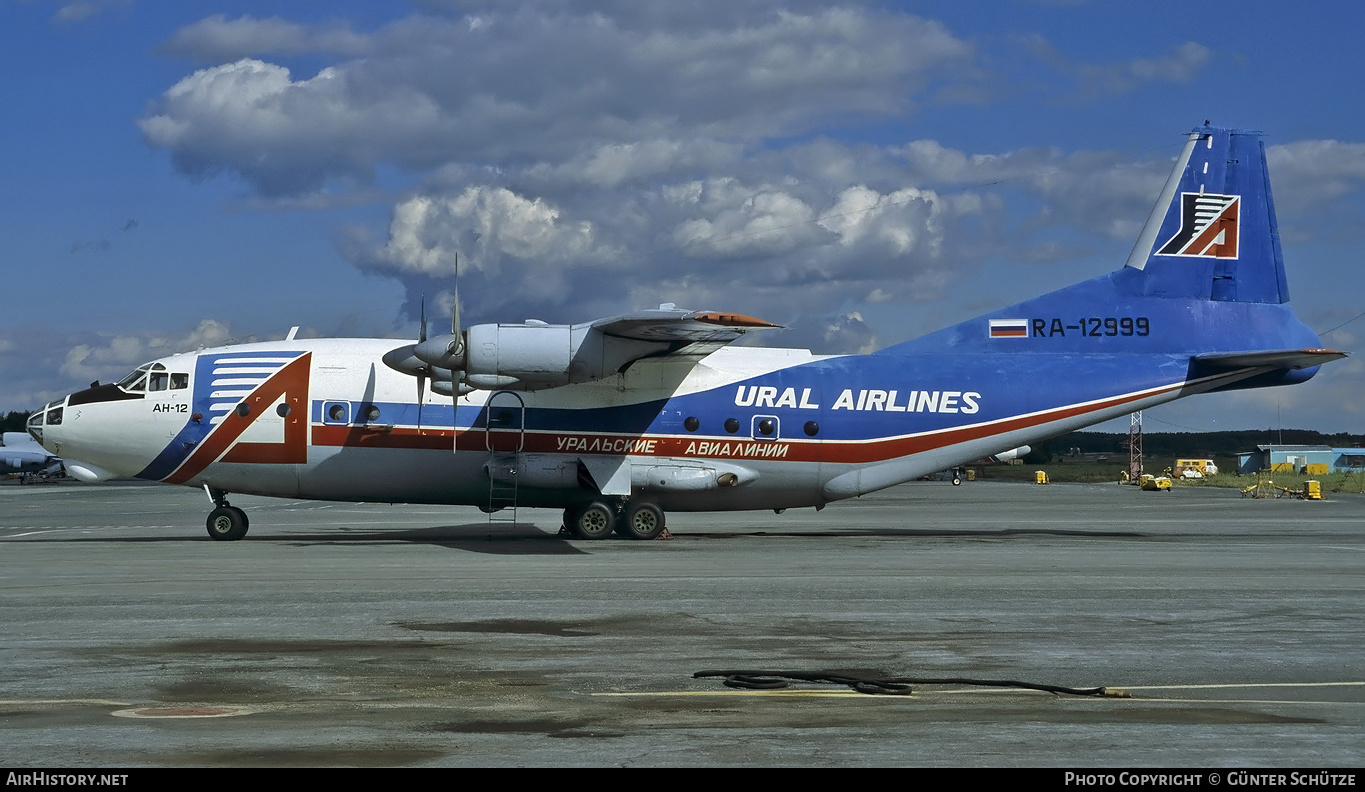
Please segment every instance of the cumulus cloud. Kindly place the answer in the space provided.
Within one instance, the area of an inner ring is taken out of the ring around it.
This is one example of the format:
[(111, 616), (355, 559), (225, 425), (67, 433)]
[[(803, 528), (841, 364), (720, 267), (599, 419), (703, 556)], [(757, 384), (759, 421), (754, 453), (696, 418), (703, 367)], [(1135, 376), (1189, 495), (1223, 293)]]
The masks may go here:
[(421, 92), (399, 88), (370, 95), (350, 84), (346, 72), (329, 68), (306, 80), (294, 80), (288, 68), (245, 58), (234, 63), (199, 70), (178, 82), (163, 95), (157, 111), (139, 120), (138, 124), (150, 143), (171, 150), (174, 165), (187, 175), (204, 179), (227, 169), (239, 173), (265, 195), (288, 195), (321, 189), (332, 176), (368, 182), (373, 174), (375, 147), (399, 150), (439, 131), (438, 113)]
[(205, 319), (189, 332), (180, 336), (168, 336), (160, 333), (124, 334), (103, 337), (74, 345), (67, 351), (60, 369), (61, 373), (77, 381), (100, 379), (107, 381), (115, 380), (137, 366), (156, 358), (202, 348), (223, 345), (232, 338), (228, 326), (215, 320)]
[(357, 56), (367, 54), (371, 49), (371, 44), (365, 36), (352, 32), (346, 24), (336, 21), (315, 25), (294, 23), (279, 18), (257, 19), (248, 15), (231, 20), (219, 13), (179, 29), (160, 47), (165, 54), (210, 62), (227, 62), (261, 55), (295, 55), (309, 53), (321, 53)]
[(342, 61), (309, 78), (250, 56), (194, 73), (169, 89), (139, 123), (150, 144), (170, 151), (176, 167), (195, 178), (230, 170), (267, 194), (314, 191), (330, 179), (365, 180), (381, 162), (417, 170), (458, 162), (567, 161), (584, 156), (588, 178), (612, 180), (614, 154), (646, 164), (645, 172), (658, 172), (670, 140), (749, 141), (803, 132), (834, 116), (901, 112), (912, 106), (913, 92), (952, 76), (952, 66), (969, 60), (973, 49), (938, 23), (909, 15), (840, 8), (770, 12), (736, 27), (700, 14), (686, 26), (639, 28), (640, 17), (497, 5), (476, 18), (411, 17), (366, 35), (273, 20), (209, 18), (177, 32), (168, 47), (199, 56), (313, 51), (366, 52), (366, 57)]
[(739, 163), (744, 153), (743, 147), (736, 143), (707, 139), (685, 140), (666, 138), (625, 142), (604, 143), (559, 163), (540, 162), (528, 168), (525, 175), (527, 179), (551, 188), (571, 188), (575, 186), (610, 189), (663, 177), (681, 171), (717, 172), (731, 169)]
[(1318, 204), (1334, 200), (1365, 187), (1365, 143), (1349, 143), (1332, 140), (1307, 140), (1267, 147), (1266, 153), (1269, 168), (1274, 182), (1276, 205), (1280, 211), (1297, 212)]
[[(936, 300), (986, 260), (1004, 258), (1020, 269), (1133, 240), (1169, 167), (1169, 158), (1105, 151), (1067, 153), (1038, 148), (979, 154), (913, 135), (915, 114), (951, 88), (977, 80), (985, 67), (976, 47), (937, 22), (892, 9), (797, 2), (778, 10), (757, 2), (580, 5), (528, 1), (426, 3), (421, 13), (363, 32), (343, 24), (213, 16), (179, 30), (164, 49), (187, 58), (223, 61), (189, 74), (165, 91), (138, 122), (149, 144), (168, 151), (176, 168), (195, 179), (235, 173), (262, 199), (283, 208), (338, 205), (344, 195), (380, 195), (375, 173), (412, 173), (385, 224), (352, 224), (339, 234), (338, 249), (355, 267), (403, 282), (411, 315), (422, 296), (450, 290), (458, 256), (462, 301), (470, 318), (578, 321), (662, 302), (759, 314), (780, 322), (821, 327), (869, 305)], [(1197, 42), (1102, 68), (1065, 59), (1039, 40), (1036, 49), (1079, 82), (1118, 92), (1142, 83), (1187, 80), (1213, 56)], [(840, 131), (893, 118), (907, 136), (881, 145), (838, 138)], [(271, 60), (302, 54), (332, 56), (317, 73), (303, 73)], [(863, 347), (868, 335), (811, 333), (812, 343)]]
[[(177, 334), (161, 332), (116, 333), (67, 332), (48, 327), (15, 327), (0, 329), (0, 411), (35, 408), (86, 386), (95, 379), (104, 382), (116, 381), (137, 366), (163, 356), (252, 339), (234, 338), (227, 324), (207, 318), (193, 328)], [(60, 361), (54, 378), (54, 361)]]
[[(457, 254), (462, 263), (462, 302), (497, 319), (499, 310), (523, 306), (527, 314), (555, 321), (578, 321), (669, 300), (690, 307), (744, 310), (790, 325), (824, 326), (830, 307), (937, 300), (986, 257), (1001, 257), (1018, 267), (1095, 252), (1083, 242), (1026, 241), (1035, 230), (1068, 228), (1092, 238), (1132, 243), (1171, 164), (1162, 156), (1133, 160), (1121, 152), (1076, 152), (1035, 149), (984, 155), (966, 153), (929, 139), (874, 149), (821, 140), (741, 157), (731, 164), (736, 175), (672, 181), (656, 178), (632, 185), (571, 184), (541, 163), (510, 177), (521, 189), (459, 185), (482, 177), (466, 168), (443, 171), (431, 186), (398, 204), (378, 242), (367, 229), (352, 229), (341, 251), (359, 267), (399, 278), (407, 285), (411, 314), (422, 294), (448, 287)], [(803, 338), (829, 352), (828, 343), (856, 341), (853, 336), (806, 333)]]
[(672, 239), (688, 257), (744, 258), (766, 257), (788, 252), (812, 240), (814, 210), (799, 198), (779, 188), (763, 187), (756, 189), (748, 188), (733, 179), (721, 179), (675, 186), (666, 191), (668, 197), (702, 216), (685, 220), (673, 230)]
[(939, 217), (943, 210), (941, 203), (932, 191), (908, 188), (883, 195), (865, 185), (857, 185), (843, 191), (828, 214), (819, 221), (819, 225), (836, 233), (844, 246), (851, 246), (865, 239), (875, 239), (888, 255), (906, 255), (919, 245), (931, 256), (936, 256), (942, 240), (942, 228)]
[(385, 241), (380, 244), (369, 243), (365, 229), (353, 229), (342, 245), (342, 252), (363, 270), (398, 277), (410, 285), (410, 304), (415, 306), (421, 294), (435, 285), (453, 285), (457, 269), (466, 294), (485, 312), (520, 304), (538, 312), (542, 306), (562, 304), (580, 287), (569, 282), (570, 269), (611, 268), (618, 257), (610, 245), (600, 241), (592, 221), (567, 218), (561, 209), (544, 199), (527, 197), (501, 187), (469, 187), (456, 194), (415, 195), (394, 206)]
[(1211, 49), (1192, 40), (1175, 47), (1166, 54), (1155, 57), (1143, 57), (1103, 64), (1088, 63), (1075, 60), (1059, 52), (1048, 41), (1036, 36), (1025, 40), (1026, 46), (1043, 62), (1048, 64), (1073, 85), (1073, 96), (1083, 98), (1101, 94), (1125, 93), (1151, 83), (1189, 83), (1210, 61), (1215, 54)]
[[(1173, 163), (1170, 158), (1148, 156), (1135, 160), (1128, 153), (1113, 151), (1081, 151), (1067, 154), (1055, 149), (1021, 149), (1001, 154), (970, 154), (945, 147), (933, 139), (910, 142), (899, 150), (914, 173), (939, 183), (975, 185), (981, 188), (1020, 189), (1040, 200), (1038, 223), (1065, 225), (1114, 240), (1130, 240), (1136, 238)], [(1178, 139), (1172, 138), (1171, 157), (1178, 149)]]
[(557, 267), (565, 262), (602, 257), (603, 251), (595, 251), (592, 223), (562, 219), (560, 210), (541, 199), (530, 199), (500, 187), (471, 187), (456, 196), (415, 196), (395, 206), (386, 244), (371, 255), (373, 266), (433, 276), (455, 275), (458, 252), (464, 252), (463, 270), (476, 270), (496, 275), (505, 259), (517, 259)]
[(63, 23), (76, 23), (85, 21), (102, 11), (107, 2), (101, 3), (94, 0), (73, 0), (73, 2), (62, 3), (60, 7), (54, 15), (54, 20)]

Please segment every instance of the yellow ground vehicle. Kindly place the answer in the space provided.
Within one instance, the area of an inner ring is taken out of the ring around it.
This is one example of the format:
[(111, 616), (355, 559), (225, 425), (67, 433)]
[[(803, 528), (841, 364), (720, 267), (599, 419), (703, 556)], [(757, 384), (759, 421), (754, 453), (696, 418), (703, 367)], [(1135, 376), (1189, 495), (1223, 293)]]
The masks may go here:
[[(1218, 468), (1212, 459), (1177, 459), (1172, 473), (1177, 477), (1200, 478), (1218, 473)], [(1186, 473), (1190, 470), (1194, 473)]]
[(1143, 474), (1140, 479), (1140, 486), (1142, 490), (1149, 491), (1160, 491), (1164, 490), (1169, 491), (1172, 485), (1171, 478), (1164, 476), (1154, 476), (1151, 474)]

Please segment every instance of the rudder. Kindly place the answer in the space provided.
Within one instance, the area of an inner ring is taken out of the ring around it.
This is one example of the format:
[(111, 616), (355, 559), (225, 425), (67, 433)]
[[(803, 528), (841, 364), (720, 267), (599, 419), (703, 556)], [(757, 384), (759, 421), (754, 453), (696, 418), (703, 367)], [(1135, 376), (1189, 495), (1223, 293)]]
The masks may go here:
[(1277, 223), (1260, 132), (1203, 126), (1192, 130), (1162, 193), (1126, 264), (1143, 272), (1143, 293), (1155, 296), (1182, 297), (1220, 301), (1282, 304), (1289, 300)]

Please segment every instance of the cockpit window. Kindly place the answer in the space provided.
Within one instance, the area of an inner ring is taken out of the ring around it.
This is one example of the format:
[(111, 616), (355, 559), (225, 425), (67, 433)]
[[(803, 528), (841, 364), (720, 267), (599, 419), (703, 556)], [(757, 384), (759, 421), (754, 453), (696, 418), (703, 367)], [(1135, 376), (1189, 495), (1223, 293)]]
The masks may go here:
[(144, 366), (139, 368), (132, 372), (117, 383), (118, 387), (126, 391), (133, 392), (140, 392), (145, 391), (148, 367)]
[(141, 393), (146, 391), (155, 392), (170, 389), (184, 389), (188, 387), (189, 377), (187, 373), (172, 373), (167, 371), (166, 366), (160, 363), (152, 363), (140, 367), (126, 376), (117, 383), (118, 387), (127, 392)]

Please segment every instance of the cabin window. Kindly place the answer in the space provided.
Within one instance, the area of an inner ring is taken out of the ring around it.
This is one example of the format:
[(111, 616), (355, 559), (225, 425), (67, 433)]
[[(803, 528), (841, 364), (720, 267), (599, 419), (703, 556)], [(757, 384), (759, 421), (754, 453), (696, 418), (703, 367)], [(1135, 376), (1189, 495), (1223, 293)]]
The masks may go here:
[(695, 432), (699, 427), (699, 421), (696, 417), (690, 416), (685, 419), (684, 424), (685, 428), (690, 432)]
[(323, 404), (323, 420), (325, 424), (332, 425), (340, 425), (350, 423), (350, 402), (330, 401)]
[(780, 422), (776, 416), (766, 415), (752, 416), (750, 428), (750, 437), (754, 439), (776, 439), (780, 434)]
[(288, 416), (290, 413), (290, 409), (288, 405), (284, 403), (282, 403), (277, 406), (276, 411), (277, 415), (283, 418)]
[(813, 437), (817, 435), (819, 431), (818, 423), (814, 421), (808, 421), (804, 426), (804, 430), (807, 435)]
[(237, 405), (235, 409), (236, 414), (242, 417), (247, 417), (250, 413), (250, 407), (244, 402)]
[(379, 419), (381, 412), (379, 408), (374, 405), (370, 405), (365, 413), (366, 420), (369, 422), (375, 422)]
[(170, 388), (175, 390), (188, 388), (189, 377), (188, 373), (170, 373)]
[(734, 418), (730, 418), (725, 421), (724, 426), (727, 432), (732, 433), (732, 434), (738, 431), (739, 425), (738, 421)]

